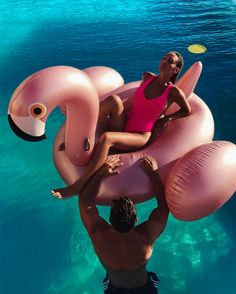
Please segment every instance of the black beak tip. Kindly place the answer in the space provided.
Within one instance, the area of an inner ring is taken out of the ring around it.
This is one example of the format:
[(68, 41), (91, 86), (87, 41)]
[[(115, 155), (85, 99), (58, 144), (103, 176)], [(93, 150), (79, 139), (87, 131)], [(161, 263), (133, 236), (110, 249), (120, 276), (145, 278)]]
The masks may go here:
[(14, 133), (19, 137), (24, 140), (32, 142), (42, 141), (42, 140), (46, 139), (46, 137), (44, 133), (42, 136), (32, 136), (24, 132), (15, 124), (10, 115), (9, 113), (8, 115), (8, 121), (11, 128)]

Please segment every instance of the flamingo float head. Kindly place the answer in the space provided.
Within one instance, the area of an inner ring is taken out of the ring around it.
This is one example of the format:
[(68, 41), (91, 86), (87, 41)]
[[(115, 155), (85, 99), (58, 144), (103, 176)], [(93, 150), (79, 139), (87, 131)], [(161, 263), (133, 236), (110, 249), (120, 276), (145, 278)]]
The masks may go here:
[(8, 118), (9, 124), (14, 133), (24, 140), (31, 141), (38, 141), (46, 139), (45, 132), (45, 120), (48, 115), (48, 111), (47, 106), (43, 102), (41, 96), (39, 92), (39, 87), (35, 85), (35, 82), (38, 81), (38, 72), (23, 81), (16, 89), (13, 94), (10, 101), (8, 109)]
[(10, 125), (15, 134), (24, 139), (30, 141), (37, 141), (45, 139), (45, 127), (46, 121), (49, 115), (54, 108), (62, 104), (66, 105), (67, 110), (66, 125), (66, 136), (65, 141), (66, 147), (66, 151), (71, 162), (77, 165), (82, 165), (86, 164), (90, 157), (94, 146), (94, 142), (96, 126), (98, 116), (99, 102), (97, 91), (87, 74), (82, 71), (72, 67), (62, 66), (56, 66), (47, 68), (35, 73), (21, 83), (17, 88), (13, 94), (9, 104), (8, 117)]

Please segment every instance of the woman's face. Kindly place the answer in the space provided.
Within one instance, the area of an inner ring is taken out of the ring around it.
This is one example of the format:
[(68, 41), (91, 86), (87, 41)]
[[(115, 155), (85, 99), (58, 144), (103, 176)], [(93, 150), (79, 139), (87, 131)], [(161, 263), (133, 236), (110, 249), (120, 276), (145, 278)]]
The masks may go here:
[(175, 53), (171, 52), (170, 52), (165, 55), (164, 56), (161, 61), (159, 67), (160, 72), (172, 74), (178, 73), (181, 70), (177, 67), (176, 63), (177, 64), (179, 58), (178, 57)]

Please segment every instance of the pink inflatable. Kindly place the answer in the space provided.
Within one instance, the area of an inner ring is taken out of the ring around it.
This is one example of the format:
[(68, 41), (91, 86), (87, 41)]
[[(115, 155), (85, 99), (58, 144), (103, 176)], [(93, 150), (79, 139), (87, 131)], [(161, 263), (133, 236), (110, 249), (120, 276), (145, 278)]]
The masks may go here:
[[(132, 196), (136, 202), (141, 202), (154, 197), (153, 192), (148, 179), (139, 166), (139, 159), (145, 154), (153, 156), (158, 162), (161, 177), (165, 185), (169, 207), (176, 218), (186, 220), (198, 219), (214, 211), (226, 202), (236, 189), (236, 182), (232, 176), (236, 168), (235, 162), (230, 165), (224, 165), (224, 158), (231, 154), (235, 157), (235, 144), (222, 144), (220, 153), (214, 153), (210, 146), (208, 151), (211, 156), (206, 157), (204, 165), (197, 169), (196, 177), (183, 177), (181, 173), (185, 166), (191, 166), (195, 170), (196, 158), (201, 158), (206, 150), (196, 147), (207, 142), (211, 145), (214, 132), (214, 122), (210, 111), (206, 105), (193, 91), (201, 72), (202, 66), (198, 61), (184, 74), (177, 84), (184, 92), (189, 101), (192, 111), (190, 116), (174, 121), (169, 122), (168, 126), (157, 136), (152, 138), (149, 144), (142, 151), (121, 154), (121, 159), (124, 164), (120, 169), (120, 175), (105, 179), (96, 198), (98, 204), (109, 205), (112, 199), (125, 195)], [(88, 160), (90, 160), (96, 139), (101, 133), (104, 126), (97, 126), (97, 122), (99, 106), (99, 101), (111, 94), (118, 94), (123, 99), (127, 109), (132, 105), (133, 94), (140, 82), (135, 82), (124, 85), (122, 77), (112, 69), (104, 67), (92, 67), (82, 71), (71, 67), (61, 66), (56, 66), (39, 71), (22, 82), (14, 92), (9, 105), (9, 122), (15, 133), (27, 140), (36, 141), (44, 138), (45, 123), (51, 111), (59, 105), (66, 105), (66, 121), (59, 131), (55, 140), (53, 151), (53, 158), (57, 169), (61, 176), (67, 184), (71, 184), (80, 177)], [(224, 174), (224, 180), (215, 190), (211, 188), (213, 184), (212, 177), (218, 177), (219, 174)], [(66, 145), (66, 151), (58, 151), (58, 147), (63, 141)], [(167, 111), (173, 111), (178, 106), (174, 105)], [(213, 165), (212, 161), (218, 162)]]
[(201, 145), (190, 151), (180, 159), (177, 162), (169, 174), (166, 185), (166, 195), (169, 207), (176, 218), (186, 220), (195, 220), (208, 215), (222, 206), (231, 196), (235, 192), (236, 182), (236, 147), (233, 143), (222, 141), (217, 141)]

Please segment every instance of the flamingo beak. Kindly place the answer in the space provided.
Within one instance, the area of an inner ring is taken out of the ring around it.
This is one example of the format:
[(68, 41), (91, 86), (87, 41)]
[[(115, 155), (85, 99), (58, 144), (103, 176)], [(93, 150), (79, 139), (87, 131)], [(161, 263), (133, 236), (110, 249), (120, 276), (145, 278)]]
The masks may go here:
[(44, 127), (45, 123), (44, 123), (38, 119), (37, 120), (30, 117), (19, 117), (12, 115), (8, 114), (8, 118), (9, 124), (14, 133), (19, 137), (27, 141), (35, 142), (40, 141), (46, 139), (46, 137), (44, 131)]

